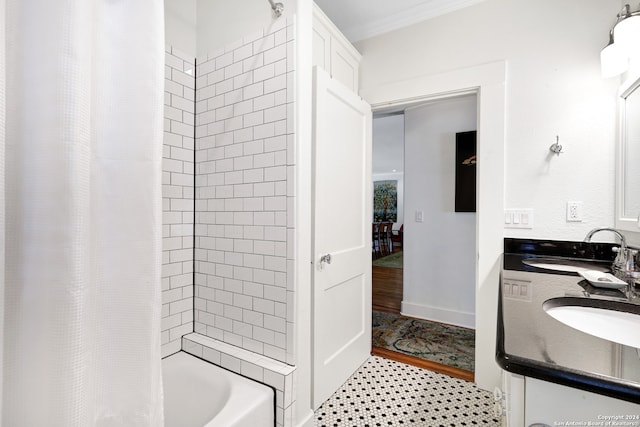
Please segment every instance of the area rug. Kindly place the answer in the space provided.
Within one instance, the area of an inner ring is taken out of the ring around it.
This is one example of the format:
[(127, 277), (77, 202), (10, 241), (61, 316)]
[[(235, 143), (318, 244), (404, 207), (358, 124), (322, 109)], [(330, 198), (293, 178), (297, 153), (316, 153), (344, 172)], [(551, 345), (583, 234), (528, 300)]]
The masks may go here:
[(388, 313), (374, 311), (372, 321), (373, 331), (372, 342), (373, 346), (379, 347), (471, 372), (475, 371), (474, 361), (475, 345), (475, 330), (421, 320)]
[(403, 251), (400, 251), (381, 258), (376, 259), (372, 261), (372, 265), (377, 267), (398, 268), (403, 268)]

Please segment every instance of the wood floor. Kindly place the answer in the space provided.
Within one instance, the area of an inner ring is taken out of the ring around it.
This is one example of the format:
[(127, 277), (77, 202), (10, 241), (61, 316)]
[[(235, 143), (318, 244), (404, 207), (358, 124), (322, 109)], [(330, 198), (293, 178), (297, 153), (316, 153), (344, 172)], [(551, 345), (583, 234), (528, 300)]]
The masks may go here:
[[(372, 309), (375, 311), (387, 312), (396, 314), (400, 314), (403, 295), (403, 269), (399, 268), (389, 268), (372, 266)], [(468, 381), (474, 382), (474, 373), (428, 361), (415, 357), (377, 347), (372, 347), (372, 354), (407, 364), (419, 367)]]
[(403, 269), (372, 266), (372, 302), (374, 311), (388, 312), (398, 314), (400, 314), (401, 307), (401, 303), (403, 296)]

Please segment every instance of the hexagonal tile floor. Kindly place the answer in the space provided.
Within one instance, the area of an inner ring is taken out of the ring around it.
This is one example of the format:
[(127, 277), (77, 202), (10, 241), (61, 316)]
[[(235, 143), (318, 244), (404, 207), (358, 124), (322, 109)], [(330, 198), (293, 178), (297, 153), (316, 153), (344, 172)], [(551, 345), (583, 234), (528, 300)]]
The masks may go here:
[(474, 384), (434, 372), (379, 357), (373, 356), (354, 373), (343, 386), (315, 412), (315, 427), (351, 426), (357, 427), (398, 426), (402, 425), (435, 427), (442, 426), (501, 426), (501, 421), (494, 417), (493, 407), (494, 403), (492, 394), (477, 388)]

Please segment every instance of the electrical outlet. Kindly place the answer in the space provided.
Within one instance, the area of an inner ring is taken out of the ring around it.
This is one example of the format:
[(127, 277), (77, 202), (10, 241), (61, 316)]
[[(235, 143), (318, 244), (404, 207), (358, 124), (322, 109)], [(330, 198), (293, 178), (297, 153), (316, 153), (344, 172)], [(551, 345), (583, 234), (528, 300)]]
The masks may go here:
[(568, 201), (567, 204), (567, 219), (566, 217), (567, 222), (581, 222), (583, 219), (582, 206), (582, 202), (578, 201)]

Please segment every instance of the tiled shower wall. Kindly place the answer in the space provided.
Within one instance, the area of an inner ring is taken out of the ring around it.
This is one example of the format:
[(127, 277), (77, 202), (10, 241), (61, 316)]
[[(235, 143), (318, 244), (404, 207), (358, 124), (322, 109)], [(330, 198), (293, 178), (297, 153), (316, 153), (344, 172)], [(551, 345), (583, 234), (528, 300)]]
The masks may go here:
[(163, 201), (162, 316), (162, 357), (181, 350), (181, 336), (193, 331), (193, 230), (194, 208), (194, 110), (195, 88), (195, 59), (167, 46), (165, 54), (165, 90), (162, 194)]
[(226, 343), (293, 365), (293, 314), (294, 158), (293, 23), (281, 18), (270, 28), (247, 37), (198, 59), (196, 102), (196, 212), (195, 247), (195, 331)]

